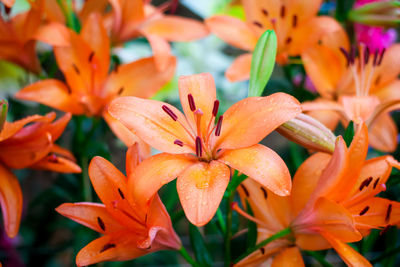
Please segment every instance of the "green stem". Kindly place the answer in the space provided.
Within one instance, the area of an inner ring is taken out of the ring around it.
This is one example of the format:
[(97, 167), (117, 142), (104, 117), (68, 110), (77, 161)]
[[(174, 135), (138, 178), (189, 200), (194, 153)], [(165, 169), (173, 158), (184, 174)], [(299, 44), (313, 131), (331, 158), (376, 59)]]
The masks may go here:
[(83, 193), (84, 200), (87, 202), (92, 202), (92, 196), (91, 183), (88, 174), (88, 160), (87, 156), (82, 156), (80, 161), (82, 169), (82, 175)]
[(182, 257), (190, 264), (194, 267), (200, 267), (200, 265), (189, 255), (187, 251), (184, 247), (183, 245), (179, 250), (178, 250)]
[(217, 211), (216, 215), (217, 213), (217, 218), (222, 232), (225, 236), (226, 230), (226, 225), (224, 220), (223, 215), (219, 207)]
[(237, 263), (241, 260), (245, 258), (254, 252), (262, 248), (268, 244), (273, 241), (284, 237), (291, 234), (292, 232), (290, 228), (289, 227), (280, 231), (266, 239), (261, 242), (255, 246), (250, 248), (244, 253), (236, 260), (235, 259), (235, 264)]
[(400, 247), (397, 247), (384, 253), (380, 256), (370, 261), (372, 265), (373, 264), (377, 263), (379, 262), (386, 258), (391, 256), (400, 252)]
[(231, 206), (233, 202), (234, 196), (234, 192), (233, 192), (227, 197), (226, 222), (226, 226), (224, 242), (225, 248), (224, 247), (225, 253), (225, 266), (228, 267), (231, 265), (231, 248), (232, 228), (232, 210)]

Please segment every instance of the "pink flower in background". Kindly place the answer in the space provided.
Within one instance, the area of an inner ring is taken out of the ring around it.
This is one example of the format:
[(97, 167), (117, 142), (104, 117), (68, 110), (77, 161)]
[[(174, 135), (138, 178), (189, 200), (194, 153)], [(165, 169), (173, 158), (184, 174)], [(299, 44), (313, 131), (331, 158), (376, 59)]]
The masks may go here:
[[(357, 23), (355, 23), (355, 32), (358, 43), (363, 43), (367, 45), (371, 51), (380, 50), (388, 47), (395, 42), (397, 38), (397, 34), (396, 30), (392, 28), (390, 29), (386, 29), (382, 27), (373, 26), (369, 26)], [(354, 8), (357, 8), (369, 3), (383, 1), (381, 0), (357, 0), (354, 5)]]

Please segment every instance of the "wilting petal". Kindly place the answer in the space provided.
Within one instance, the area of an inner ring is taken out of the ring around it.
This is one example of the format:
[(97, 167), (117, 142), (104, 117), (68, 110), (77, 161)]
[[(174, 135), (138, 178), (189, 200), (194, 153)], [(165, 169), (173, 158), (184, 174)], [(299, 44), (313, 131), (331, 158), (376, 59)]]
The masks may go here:
[(291, 195), (291, 197), (294, 213), (296, 215), (304, 208), (316, 186), (323, 171), (330, 160), (331, 159), (331, 155), (324, 153), (316, 153), (304, 161), (302, 165), (298, 169), (295, 174), (293, 178), (293, 185)]
[(389, 113), (385, 113), (378, 116), (371, 124), (369, 128), (370, 133), (369, 137), (369, 141), (372, 147), (381, 151), (386, 152), (393, 152), (396, 150), (398, 142), (397, 138), (398, 132), (396, 125), (392, 118), (391, 118)]
[(140, 152), (142, 157), (146, 159), (149, 155), (150, 157), (151, 149), (149, 145), (148, 145), (142, 140), (134, 134), (126, 127), (119, 121), (112, 117), (111, 117), (107, 111), (103, 112), (103, 119), (107, 122), (107, 123), (114, 134), (128, 147), (132, 146), (133, 144), (138, 143), (140, 147)]
[(332, 246), (340, 256), (345, 263), (349, 266), (363, 266), (367, 267), (368, 266), (372, 266), (363, 256), (356, 251), (350, 246), (344, 243), (331, 235), (327, 233), (325, 233), (321, 235), (325, 236), (324, 237)]
[(177, 182), (177, 189), (182, 206), (188, 220), (196, 226), (203, 226), (211, 220), (219, 206), (226, 188), (229, 182), (230, 176), (230, 170), (226, 165), (217, 161), (212, 161), (209, 163), (199, 162), (189, 167), (180, 174), (179, 174)]
[(275, 256), (273, 261), (271, 267), (279, 267), (283, 266), (288, 267), (300, 267), (305, 266), (304, 263), (302, 256), (298, 247), (289, 247), (291, 248), (287, 248), (280, 253), (276, 256)]
[(144, 32), (144, 35), (148, 41), (152, 49), (154, 57), (155, 62), (158, 70), (163, 71), (167, 68), (171, 57), (172, 57), (171, 48), (169, 44), (166, 40), (159, 36), (154, 34), (151, 34)]
[(335, 19), (327, 16), (319, 16), (310, 19), (304, 23), (294, 30), (291, 36), (292, 40), (288, 51), (290, 56), (300, 55), (306, 49), (311, 45), (317, 44), (320, 39), (325, 35), (337, 31), (341, 31), (342, 27)]
[(18, 232), (19, 228), (22, 210), (23, 201), (22, 200), (22, 194), (20, 186), (17, 177), (9, 170), (4, 166), (0, 163), (0, 174), (1, 178), (0, 189), (0, 202), (3, 215), (4, 225), (5, 230), (8, 236), (12, 238), (16, 236)]
[(182, 107), (187, 119), (193, 128), (196, 129), (196, 121), (193, 114), (193, 111), (191, 111), (188, 99), (188, 95), (191, 94), (193, 97), (196, 109), (200, 109), (203, 114), (200, 121), (201, 125), (201, 131), (203, 136), (207, 136), (208, 131), (207, 127), (212, 117), (213, 106), (216, 99), (216, 89), (213, 77), (208, 73), (203, 73), (201, 74), (192, 75), (186, 76), (181, 76), (179, 79), (179, 94), (181, 102)]
[(232, 46), (237, 47), (244, 50), (251, 51), (253, 50), (257, 42), (258, 38), (256, 34), (252, 30), (245, 22), (233, 17), (227, 16), (214, 16), (207, 19), (206, 24), (214, 34)]
[(143, 161), (135, 170), (129, 180), (129, 189), (138, 204), (150, 205), (151, 200), (159, 189), (165, 184), (173, 180), (187, 168), (196, 162), (194, 159), (185, 155), (174, 155), (163, 153), (151, 157)]
[[(375, 197), (361, 202), (358, 204), (347, 208), (353, 215), (358, 228), (367, 229), (375, 228), (384, 227), (388, 225), (397, 225), (400, 221), (400, 203), (386, 199), (382, 198)], [(388, 211), (390, 205), (390, 212)]]
[(66, 112), (70, 112), (74, 114), (84, 114), (84, 108), (78, 101), (71, 93), (71, 89), (63, 83), (57, 80), (51, 79), (39, 81), (28, 86), (16, 93), (15, 97), (19, 99), (37, 102), (46, 105)]
[(276, 194), (283, 196), (289, 195), (291, 190), (291, 179), (289, 171), (286, 166), (286, 165), (276, 152), (260, 144), (256, 144), (256, 145), (246, 148), (230, 150), (225, 150), (219, 160), (225, 163), (231, 167), (245, 174), (258, 182)]
[(344, 111), (348, 119), (353, 121), (357, 123), (366, 122), (370, 117), (376, 108), (380, 103), (378, 98), (373, 96), (358, 97), (348, 96), (344, 96), (340, 99), (343, 106)]
[[(160, 101), (143, 99), (135, 97), (121, 97), (114, 100), (110, 105), (108, 111), (114, 118), (118, 120), (131, 131), (150, 145), (158, 150), (170, 153), (190, 153), (195, 150), (191, 146), (194, 141), (183, 128), (190, 129), (183, 114), (177, 109), (171, 105)], [(163, 106), (168, 107), (177, 117), (177, 121), (175, 121), (163, 110)], [(186, 144), (182, 147), (175, 144), (174, 143), (177, 139)], [(182, 128), (181, 122), (184, 126)]]
[(58, 156), (54, 154), (50, 154), (39, 161), (30, 166), (30, 168), (35, 169), (39, 169), (52, 171), (62, 173), (81, 173), (81, 168), (74, 162), (69, 159)]
[(193, 19), (186, 18), (175, 16), (170, 15), (166, 15), (156, 19), (151, 20), (144, 25), (140, 30), (150, 34), (156, 35), (168, 41), (179, 42), (186, 42), (196, 40), (205, 37), (208, 33), (206, 27), (200, 22)]
[(128, 260), (139, 257), (151, 252), (151, 250), (147, 250), (139, 249), (136, 244), (137, 240), (136, 241), (137, 235), (132, 232), (125, 232), (125, 231), (112, 236), (108, 235), (96, 239), (79, 251), (76, 258), (76, 264), (79, 266), (86, 266), (100, 262), (105, 261), (123, 261)]
[(113, 96), (119, 93), (122, 96), (134, 96), (142, 98), (147, 98), (151, 97), (167, 83), (171, 80), (174, 74), (176, 65), (176, 61), (175, 57), (168, 57), (167, 68), (162, 71), (157, 69), (154, 57), (140, 59), (131, 63), (119, 66), (117, 71), (115, 71), (111, 74), (106, 83), (103, 90), (104, 95), (108, 95)]
[(233, 105), (225, 112), (222, 124), (221, 134), (216, 142), (216, 147), (227, 149), (234, 149), (247, 147), (258, 143), (267, 135), (285, 122), (295, 117), (301, 112), (301, 108), (299, 102), (291, 96), (284, 93), (276, 93), (266, 97), (250, 97), (242, 100)]
[(103, 234), (108, 233), (112, 233), (123, 229), (123, 226), (118, 223), (108, 212), (105, 205), (96, 203), (82, 202), (80, 203), (65, 203), (57, 207), (56, 211), (62, 215), (96, 231)]
[(251, 62), (252, 58), (252, 54), (248, 53), (238, 56), (227, 70), (225, 74), (227, 79), (232, 82), (235, 82), (244, 80), (248, 80), (250, 76)]

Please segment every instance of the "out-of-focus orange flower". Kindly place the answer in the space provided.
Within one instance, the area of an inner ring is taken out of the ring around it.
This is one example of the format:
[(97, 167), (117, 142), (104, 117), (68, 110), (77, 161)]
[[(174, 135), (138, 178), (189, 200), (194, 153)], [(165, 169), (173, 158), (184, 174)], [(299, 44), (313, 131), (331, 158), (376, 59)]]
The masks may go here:
[(139, 140), (135, 136), (108, 115), (106, 109), (109, 102), (117, 96), (124, 96), (131, 95), (144, 98), (151, 97), (165, 84), (173, 77), (176, 61), (174, 57), (169, 57), (168, 67), (163, 71), (158, 71), (153, 58), (144, 58), (128, 64), (117, 66), (113, 72), (109, 75), (110, 61), (110, 45), (109, 38), (98, 14), (92, 14), (86, 21), (79, 35), (58, 23), (54, 22), (42, 27), (36, 36), (40, 40), (54, 45), (54, 50), (57, 62), (66, 79), (66, 83), (53, 79), (46, 79), (27, 86), (16, 94), (16, 98), (34, 101), (77, 115), (84, 114), (92, 116), (103, 116), (111, 128), (120, 139), (129, 146)]
[(277, 232), (289, 227), (293, 230), (291, 235), (273, 242), (239, 262), (238, 266), (244, 266), (264, 262), (271, 257), (273, 266), (304, 266), (299, 249), (310, 250), (320, 250), (333, 247), (347, 264), (351, 266), (372, 266), (368, 261), (346, 243), (358, 241), (372, 229), (383, 229), (400, 221), (400, 203), (375, 196), (386, 189), (385, 184), (391, 172), (393, 166), (399, 168), (400, 164), (390, 156), (380, 157), (366, 160), (368, 145), (368, 130), (364, 125), (359, 127), (351, 146), (347, 148), (342, 138), (337, 139), (336, 148), (334, 154), (316, 153), (304, 162), (299, 168), (294, 177), (292, 194), (288, 197), (281, 197), (269, 194), (269, 190), (250, 180), (245, 180), (238, 189), (244, 203), (249, 202), (255, 217), (246, 214), (235, 205), (235, 209), (258, 224), (258, 241), (263, 240)]
[(151, 146), (166, 153), (158, 154), (142, 162), (135, 172), (135, 178), (131, 180), (134, 195), (144, 206), (148, 205), (159, 188), (177, 177), (177, 189), (185, 214), (192, 223), (199, 226), (207, 223), (215, 214), (230, 179), (231, 167), (253, 178), (279, 195), (288, 195), (291, 188), (290, 174), (284, 162), (274, 151), (258, 143), (267, 135), (281, 124), (297, 115), (301, 111), (297, 100), (287, 94), (279, 93), (266, 97), (251, 97), (238, 102), (227, 110), (224, 115), (219, 117), (214, 127), (220, 101), (216, 100), (216, 90), (213, 78), (209, 73), (195, 75), (184, 76), (179, 79), (179, 92), (184, 114), (174, 107), (163, 102), (132, 97), (123, 97), (115, 99), (109, 107), (109, 113)]
[(23, 13), (18, 14), (7, 21), (3, 16), (0, 16), (0, 59), (6, 60), (18, 65), (32, 72), (37, 73), (40, 71), (40, 64), (35, 51), (36, 42), (34, 36), (41, 23), (43, 12), (43, 6), (44, 4), (42, 0), (30, 2), (31, 6), (30, 10)]
[[(196, 40), (204, 37), (208, 35), (208, 31), (202, 23), (196, 20), (172, 15), (167, 15), (163, 14), (165, 6), (157, 8), (146, 3), (151, 1), (135, 0), (108, 0), (112, 7), (112, 14), (108, 13), (104, 15), (105, 24), (111, 35), (112, 44), (119, 44), (132, 39), (144, 36), (149, 42), (152, 48), (158, 69), (163, 70), (168, 67), (171, 55), (169, 42), (184, 42)], [(83, 21), (88, 14), (94, 11), (104, 11), (107, 6), (107, 1), (90, 0), (92, 1), (87, 1), (81, 12), (81, 16)]]
[(100, 199), (104, 204), (83, 202), (79, 203), (69, 203), (63, 204), (56, 209), (59, 213), (104, 235), (90, 243), (78, 253), (76, 260), (77, 266), (84, 266), (104, 261), (116, 261), (129, 260), (162, 249), (179, 249), (181, 245), (179, 238), (173, 230), (170, 218), (158, 195), (151, 201), (148, 213), (141, 213), (137, 208), (137, 200), (129, 192), (127, 183), (140, 160), (138, 154), (138, 145), (129, 148), (126, 158), (126, 166), (128, 178), (126, 177), (108, 161), (100, 157), (95, 157), (91, 162), (89, 168), (89, 175), (93, 186)]
[(357, 52), (354, 48), (350, 49), (348, 39), (343, 29), (323, 38), (321, 42), (304, 52), (302, 56), (307, 73), (310, 77), (321, 97), (315, 101), (304, 103), (303, 108), (330, 128), (334, 130), (340, 118), (345, 126), (352, 120), (359, 123), (366, 122), (370, 133), (370, 143), (374, 148), (384, 151), (390, 152), (395, 150), (397, 146), (397, 127), (388, 113), (397, 108), (400, 100), (399, 88), (400, 84), (398, 77), (400, 73), (400, 64), (395, 60), (400, 54), (400, 45), (393, 45), (386, 50), (378, 51), (371, 51), (362, 44), (358, 50), (359, 57), (355, 56)]
[(293, 1), (251, 0), (244, 0), (242, 1), (246, 17), (246, 22), (233, 17), (222, 15), (213, 16), (205, 21), (212, 32), (229, 44), (249, 52), (242, 55), (237, 58), (226, 72), (226, 77), (231, 81), (249, 80), (252, 53), (259, 38), (266, 30), (275, 30), (278, 40), (277, 62), (283, 65), (288, 63), (288, 56), (298, 56), (311, 44), (318, 42), (323, 35), (337, 30), (341, 27), (334, 19), (326, 16), (316, 16), (321, 4), (321, 0), (312, 1), (300, 0)]
[(15, 1), (16, 0), (1, 0), (2, 3), (8, 8), (10, 8), (14, 5)]
[(55, 121), (56, 113), (50, 113), (44, 116), (35, 115), (13, 122), (4, 122), (3, 128), (0, 132), (0, 171), (1, 175), (0, 192), (0, 199), (6, 232), (8, 236), (15, 237), (18, 232), (22, 209), (22, 194), (18, 180), (9, 169), (18, 169), (25, 168), (42, 169), (66, 173), (78, 173), (82, 171), (79, 166), (75, 164), (73, 155), (67, 150), (60, 147), (54, 143), (61, 135), (70, 119), (71, 115), (67, 114)]

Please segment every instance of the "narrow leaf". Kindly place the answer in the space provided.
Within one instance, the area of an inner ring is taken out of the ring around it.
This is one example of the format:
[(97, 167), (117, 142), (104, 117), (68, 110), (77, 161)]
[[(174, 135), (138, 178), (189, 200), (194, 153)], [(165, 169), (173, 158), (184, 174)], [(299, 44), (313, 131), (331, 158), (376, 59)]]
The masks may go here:
[(213, 261), (204, 241), (203, 237), (197, 227), (191, 224), (189, 224), (189, 230), (190, 240), (192, 247), (193, 248), (196, 260), (201, 266), (212, 266), (213, 262)]

